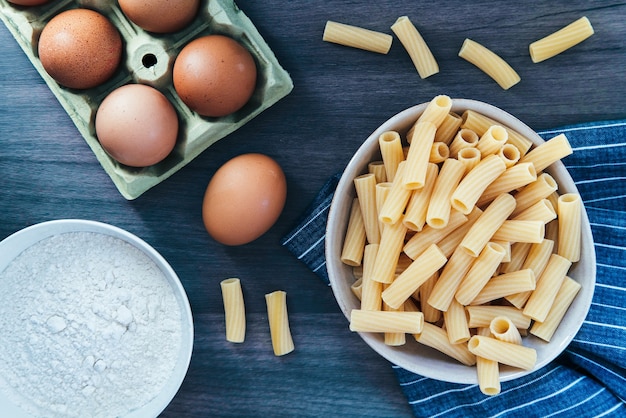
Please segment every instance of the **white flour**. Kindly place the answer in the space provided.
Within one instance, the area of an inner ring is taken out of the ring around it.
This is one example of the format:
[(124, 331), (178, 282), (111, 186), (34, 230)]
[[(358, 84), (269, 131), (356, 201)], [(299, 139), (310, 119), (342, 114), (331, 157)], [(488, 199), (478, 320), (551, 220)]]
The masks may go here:
[(172, 372), (181, 344), (180, 308), (170, 286), (154, 262), (134, 247), (122, 240), (101, 234), (85, 232), (72, 232), (45, 239), (21, 254), (0, 275), (0, 390), (15, 403), (34, 416), (105, 417), (122, 416), (148, 402), (157, 395)]

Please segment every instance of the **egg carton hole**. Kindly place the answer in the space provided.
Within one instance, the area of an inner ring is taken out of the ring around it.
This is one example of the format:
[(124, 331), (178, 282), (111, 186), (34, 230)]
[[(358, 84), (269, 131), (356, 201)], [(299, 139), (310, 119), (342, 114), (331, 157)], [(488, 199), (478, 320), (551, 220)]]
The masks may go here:
[(157, 56), (151, 53), (148, 53), (143, 56), (141, 61), (144, 67), (147, 68), (151, 68), (157, 65), (158, 61)]

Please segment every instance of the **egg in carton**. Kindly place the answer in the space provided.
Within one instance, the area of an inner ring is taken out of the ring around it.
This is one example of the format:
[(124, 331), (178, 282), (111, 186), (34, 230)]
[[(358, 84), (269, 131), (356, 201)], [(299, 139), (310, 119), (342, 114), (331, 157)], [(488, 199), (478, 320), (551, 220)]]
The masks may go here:
[[(94, 0), (66, 0), (49, 2), (39, 6), (19, 6), (0, 0), (0, 17), (70, 117), (121, 194), (128, 200), (135, 199), (179, 170), (214, 143), (231, 133), (284, 97), (293, 89), (292, 81), (251, 21), (232, 0), (201, 0), (198, 13), (192, 22), (175, 33), (159, 34), (145, 31), (127, 18), (116, 1)], [(158, 163), (147, 167), (132, 167), (119, 163), (106, 152), (98, 140), (95, 129), (95, 116), (101, 102), (116, 88), (133, 83), (146, 84), (157, 89), (167, 97), (176, 110), (179, 121), (179, 131), (175, 147), (167, 157)], [(185, 45), (195, 39), (209, 34), (222, 34), (235, 39), (251, 53), (257, 67), (256, 86), (251, 98), (242, 108), (231, 114), (220, 117), (205, 117), (189, 108), (176, 93), (173, 84), (172, 70), (176, 58)], [(119, 31), (123, 44), (122, 62), (111, 78), (97, 87), (81, 90), (63, 87), (46, 72), (38, 55), (38, 40), (45, 26), (55, 15), (74, 8), (92, 9), (104, 15)]]

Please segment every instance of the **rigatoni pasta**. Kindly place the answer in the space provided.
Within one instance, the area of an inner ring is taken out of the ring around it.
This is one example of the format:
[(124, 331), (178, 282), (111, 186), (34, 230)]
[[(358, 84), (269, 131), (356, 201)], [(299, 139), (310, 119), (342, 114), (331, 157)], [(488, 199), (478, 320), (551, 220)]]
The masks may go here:
[(403, 45), (410, 57), (419, 75), (422, 79), (426, 78), (439, 72), (439, 67), (430, 49), (419, 32), (407, 16), (400, 16), (397, 20), (390, 28), (395, 34)]
[(324, 41), (383, 54), (387, 54), (391, 47), (393, 39), (391, 35), (355, 26), (332, 21), (327, 21), (324, 31), (323, 36)]
[(570, 48), (580, 43), (594, 34), (594, 30), (588, 18), (582, 17), (559, 30), (549, 35), (534, 42), (529, 45), (529, 51), (532, 61), (536, 63), (543, 61), (561, 53)]
[(229, 278), (220, 282), (225, 316), (226, 340), (230, 342), (241, 343), (245, 340), (246, 326), (245, 306), (243, 296), (240, 280), (239, 278)]
[[(478, 143), (459, 146), (450, 132), (443, 133), (439, 145), (453, 149), (458, 146), (456, 156), (450, 154), (442, 161), (427, 156), (427, 146), (420, 150), (418, 144), (436, 146), (439, 129), (456, 124), (448, 106), (450, 98), (438, 96), (426, 106), (423, 114), (404, 131), (390, 133), (390, 137), (407, 144), (393, 184), (409, 195), (393, 205), (395, 214), (381, 224), (380, 244), (365, 244), (368, 255), (363, 257), (363, 266), (353, 266), (355, 278), (360, 277), (360, 309), (355, 309), (358, 321), (368, 316), (379, 325), (355, 324), (353, 330), (384, 333), (385, 344), (402, 345), (405, 333), (412, 333), (418, 342), (435, 348), (467, 364), (475, 364), (478, 359), (491, 365), (491, 373), (497, 372), (498, 362), (529, 368), (533, 354), (518, 342), (529, 333), (532, 322), (545, 321), (546, 336), (561, 320), (559, 313), (563, 308), (556, 300), (572, 261), (552, 252), (561, 239), (554, 232), (559, 219), (558, 201), (570, 199), (559, 195), (555, 180), (546, 172), (536, 173), (555, 161), (555, 155), (564, 155), (563, 146), (553, 146), (560, 150), (545, 157), (525, 147), (526, 139), (508, 128), (475, 112), (465, 112), (455, 134), (466, 128), (463, 121), (469, 121), (477, 138), (489, 138), (479, 150)], [(421, 332), (401, 331), (380, 323), (383, 317), (375, 318), (379, 311), (384, 314), (421, 313), (424, 321)], [(454, 207), (454, 195), (465, 181), (471, 197), (463, 212)], [(522, 351), (510, 351), (508, 359), (486, 358), (492, 348), (509, 350), (498, 338), (520, 347)], [(417, 160), (413, 170), (423, 172), (419, 185), (406, 183), (406, 171)], [(374, 303), (369, 302), (365, 295), (372, 283), (376, 283)], [(491, 376), (484, 390), (497, 392), (497, 379)], [(381, 197), (377, 207), (379, 221), (388, 198)], [(368, 262), (374, 247), (378, 250), (373, 268)], [(502, 134), (500, 142), (489, 136), (489, 132)], [(479, 168), (492, 175), (486, 181)], [(374, 188), (387, 190), (382, 182)], [(472, 163), (463, 155), (471, 152)], [(490, 340), (473, 339), (475, 334)], [(416, 160), (416, 151), (424, 153)], [(495, 170), (484, 169), (490, 163)], [(553, 310), (557, 319), (551, 319)]]
[(289, 353), (293, 351), (295, 347), (293, 341), (290, 329), (286, 301), (286, 292), (278, 290), (265, 295), (273, 351), (276, 356), (281, 356)]
[(352, 266), (360, 265), (363, 257), (363, 248), (365, 244), (366, 237), (365, 232), (365, 227), (363, 222), (362, 213), (359, 205), (358, 198), (354, 198), (352, 204), (349, 218), (348, 227), (344, 241), (341, 257), (341, 261), (346, 264)]
[(422, 332), (424, 324), (422, 312), (396, 311), (371, 311), (352, 309), (350, 317), (350, 330), (357, 332), (406, 333), (414, 334)]
[(582, 211), (582, 200), (578, 194), (569, 193), (559, 196), (557, 208), (559, 227), (558, 254), (573, 262), (579, 261), (581, 249), (581, 233)]
[(477, 42), (466, 38), (458, 54), (458, 56), (473, 64), (484, 72), (500, 85), (503, 89), (507, 90), (522, 80), (515, 70), (503, 59), (492, 51)]

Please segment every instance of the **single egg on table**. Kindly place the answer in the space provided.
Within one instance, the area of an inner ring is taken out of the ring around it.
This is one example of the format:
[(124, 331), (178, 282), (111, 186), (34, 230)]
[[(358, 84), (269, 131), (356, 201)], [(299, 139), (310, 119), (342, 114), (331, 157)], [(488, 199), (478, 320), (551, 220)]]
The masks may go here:
[(104, 150), (113, 158), (123, 164), (135, 167), (145, 167), (158, 163), (168, 156), (175, 146), (178, 134), (179, 123), (176, 111), (171, 103), (164, 94), (152, 87), (140, 84), (129, 84), (118, 88), (112, 92), (103, 100), (96, 113), (95, 124), (96, 135)]
[(38, 42), (38, 54), (42, 65), (47, 73), (62, 86), (77, 89), (85, 89), (95, 87), (103, 83), (113, 76), (121, 61), (122, 53), (122, 41), (120, 33), (112, 23), (103, 15), (95, 11), (87, 9), (70, 9), (55, 16), (45, 25)]
[(251, 98), (255, 89), (257, 77), (257, 71), (254, 59), (249, 51), (237, 41), (227, 36), (221, 35), (208, 35), (196, 39), (185, 45), (176, 58), (173, 68), (173, 82), (175, 90), (185, 104), (194, 111), (203, 116), (214, 117), (226, 116), (242, 108)]
[(200, 0), (154, 0), (150, 1), (140, 0), (119, 0), (119, 5), (125, 15), (134, 23), (138, 26), (147, 31), (157, 33), (169, 33), (181, 30), (193, 20), (197, 14)]
[(253, 241), (261, 236), (271, 228), (278, 219), (285, 205), (287, 190), (286, 179), (283, 171), (277, 162), (266, 155), (255, 153), (250, 153), (238, 156), (230, 160), (218, 169), (210, 181), (204, 195), (202, 210), (202, 214), (205, 227), (212, 238), (223, 244), (233, 246), (245, 244)]

